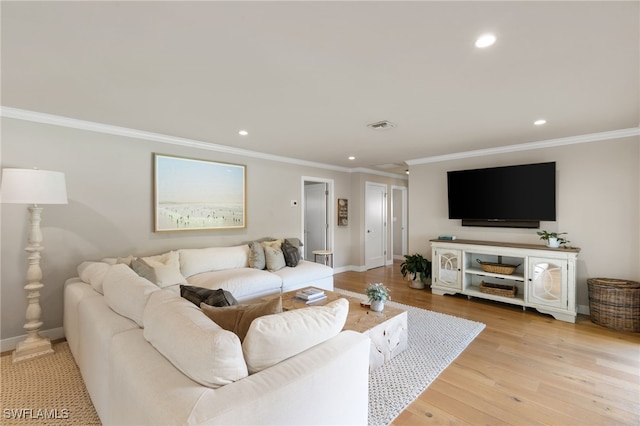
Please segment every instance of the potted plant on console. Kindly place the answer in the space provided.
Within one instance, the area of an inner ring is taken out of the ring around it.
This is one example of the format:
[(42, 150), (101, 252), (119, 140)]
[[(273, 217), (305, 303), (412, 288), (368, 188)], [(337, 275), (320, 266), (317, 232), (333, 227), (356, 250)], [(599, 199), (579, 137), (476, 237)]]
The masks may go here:
[(546, 241), (546, 246), (552, 248), (557, 248), (562, 247), (566, 248), (566, 246), (570, 241), (566, 240), (562, 235), (567, 235), (566, 231), (561, 233), (549, 232), (545, 231), (547, 230), (543, 230), (536, 233), (540, 236), (540, 239)]
[(370, 303), (371, 310), (377, 312), (381, 312), (384, 308), (384, 302), (391, 299), (389, 289), (382, 283), (373, 283), (368, 285), (365, 291)]
[(408, 281), (411, 288), (418, 289), (425, 289), (427, 282), (427, 278), (430, 278), (432, 273), (432, 263), (430, 261), (419, 254), (413, 254), (411, 255), (404, 255), (405, 261), (401, 263), (401, 272), (404, 278)]

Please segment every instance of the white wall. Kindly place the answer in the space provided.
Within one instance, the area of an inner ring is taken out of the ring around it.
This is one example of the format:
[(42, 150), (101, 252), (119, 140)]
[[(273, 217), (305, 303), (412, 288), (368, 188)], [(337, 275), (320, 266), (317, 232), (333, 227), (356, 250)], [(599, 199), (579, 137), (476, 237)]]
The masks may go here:
[[(44, 238), (42, 258), (43, 282), (45, 286), (41, 293), (43, 331), (62, 327), (63, 284), (67, 279), (77, 275), (76, 266), (84, 260), (96, 260), (106, 256), (147, 255), (184, 247), (226, 246), (266, 236), (285, 237), (301, 237), (301, 207), (291, 208), (290, 200), (300, 200), (302, 175), (334, 180), (335, 197), (352, 199), (352, 178), (359, 174), (287, 163), (88, 131), (2, 117), (2, 167), (37, 168), (61, 171), (66, 175), (69, 204), (44, 206), (42, 229)], [(153, 152), (247, 165), (247, 228), (243, 230), (199, 231), (164, 233), (153, 233)], [(24, 288), (27, 266), (26, 251), (29, 225), (26, 205), (2, 204), (1, 209), (1, 258), (0, 305), (1, 325), (0, 336), (2, 340), (24, 335), (26, 300)], [(349, 269), (359, 261), (351, 249), (359, 243), (352, 241), (351, 232), (357, 227), (357, 223), (335, 229), (334, 266)], [(359, 216), (354, 204), (350, 204), (352, 219)], [(378, 177), (384, 181), (396, 182), (390, 178)]]
[(578, 304), (584, 309), (588, 304), (587, 278), (606, 277), (640, 280), (640, 137), (620, 139), (472, 158), (411, 166), (409, 182), (409, 220), (410, 226), (409, 251), (431, 256), (429, 240), (441, 235), (455, 235), (459, 238), (479, 240), (541, 244), (535, 229), (486, 228), (462, 227), (460, 220), (448, 220), (446, 171), (453, 170), (555, 161), (557, 170), (557, 222), (542, 222), (540, 227), (550, 231), (567, 232), (571, 245), (582, 248), (578, 260)]

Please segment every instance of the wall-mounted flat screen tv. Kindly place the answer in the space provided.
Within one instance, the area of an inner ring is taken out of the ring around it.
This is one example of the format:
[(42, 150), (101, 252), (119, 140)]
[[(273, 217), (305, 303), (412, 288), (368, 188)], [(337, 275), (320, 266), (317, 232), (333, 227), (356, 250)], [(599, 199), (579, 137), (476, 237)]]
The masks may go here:
[(540, 221), (556, 221), (556, 168), (555, 162), (540, 163), (478, 169), (451, 171), (447, 172), (449, 219), (462, 219), (462, 226), (518, 227), (537, 228)]

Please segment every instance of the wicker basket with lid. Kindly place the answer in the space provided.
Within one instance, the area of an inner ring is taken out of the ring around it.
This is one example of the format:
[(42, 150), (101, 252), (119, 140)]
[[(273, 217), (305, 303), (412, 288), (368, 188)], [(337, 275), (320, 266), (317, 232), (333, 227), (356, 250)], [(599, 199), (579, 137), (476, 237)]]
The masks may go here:
[(621, 331), (640, 332), (640, 282), (607, 278), (592, 278), (587, 280), (588, 285), (590, 314), (592, 322), (610, 328)]

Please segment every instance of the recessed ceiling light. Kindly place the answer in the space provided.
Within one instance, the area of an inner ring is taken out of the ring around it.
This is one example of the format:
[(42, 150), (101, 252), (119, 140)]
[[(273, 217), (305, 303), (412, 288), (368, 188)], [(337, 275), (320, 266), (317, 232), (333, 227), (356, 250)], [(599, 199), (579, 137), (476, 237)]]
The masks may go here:
[(353, 156), (349, 156), (348, 159), (351, 160), (355, 160), (355, 157)]
[(534, 122), (535, 123), (533, 124), (538, 126), (546, 124), (547, 121), (543, 119), (539, 119)]
[(475, 43), (475, 46), (479, 48), (485, 48), (490, 46), (494, 44), (496, 40), (496, 37), (492, 34), (484, 34), (477, 39)]
[(242, 136), (246, 136), (248, 135), (248, 131), (244, 130), (241, 130), (237, 133)]

